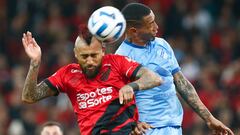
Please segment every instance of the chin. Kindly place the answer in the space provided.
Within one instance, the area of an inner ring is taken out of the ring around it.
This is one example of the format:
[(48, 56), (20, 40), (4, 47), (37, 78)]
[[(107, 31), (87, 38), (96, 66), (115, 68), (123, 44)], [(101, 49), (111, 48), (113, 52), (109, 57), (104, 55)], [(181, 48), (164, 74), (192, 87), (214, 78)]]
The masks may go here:
[(155, 36), (154, 36), (148, 41), (154, 41), (155, 40)]
[(86, 74), (87, 78), (92, 79), (96, 77), (95, 73), (94, 75), (92, 74), (87, 74), (87, 76)]

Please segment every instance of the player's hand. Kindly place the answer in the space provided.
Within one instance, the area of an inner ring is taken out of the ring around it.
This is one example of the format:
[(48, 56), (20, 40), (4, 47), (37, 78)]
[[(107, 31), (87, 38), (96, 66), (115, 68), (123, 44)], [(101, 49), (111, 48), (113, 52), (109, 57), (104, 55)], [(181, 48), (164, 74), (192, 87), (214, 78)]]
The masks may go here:
[(207, 123), (207, 124), (210, 129), (212, 129), (213, 134), (216, 135), (234, 135), (234, 133), (226, 126), (220, 121), (215, 118), (214, 118), (212, 115)]
[(132, 101), (134, 93), (133, 88), (128, 85), (126, 85), (122, 87), (119, 91), (119, 100), (120, 104), (126, 104)]
[(26, 53), (31, 60), (35, 62), (39, 62), (41, 59), (41, 49), (38, 44), (37, 44), (35, 40), (32, 36), (32, 33), (28, 31), (27, 33), (23, 33), (22, 42), (24, 48)]
[(144, 122), (138, 122), (137, 126), (135, 128), (131, 133), (131, 135), (141, 135), (145, 134), (147, 129), (152, 128), (154, 127)]

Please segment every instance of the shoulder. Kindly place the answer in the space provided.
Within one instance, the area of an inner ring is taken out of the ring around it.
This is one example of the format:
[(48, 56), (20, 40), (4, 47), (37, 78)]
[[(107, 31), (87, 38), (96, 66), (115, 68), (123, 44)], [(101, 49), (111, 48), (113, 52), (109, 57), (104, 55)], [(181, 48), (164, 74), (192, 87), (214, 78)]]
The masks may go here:
[(126, 40), (122, 42), (116, 51), (115, 54), (120, 54), (125, 55), (123, 54), (128, 54), (129, 50), (130, 52), (133, 47), (132, 47)]
[(154, 41), (153, 41), (156, 45), (157, 46), (161, 47), (169, 51), (173, 50), (172, 49), (171, 45), (164, 39), (162, 38), (156, 37)]
[(61, 68), (63, 68), (67, 69), (80, 68), (79, 64), (75, 63), (71, 63), (71, 64), (66, 65)]
[(154, 42), (158, 44), (156, 45), (162, 46), (166, 48), (171, 48), (170, 44), (164, 39), (162, 38), (156, 37), (154, 41), (156, 41)]
[(76, 63), (73, 63), (66, 65), (60, 68), (59, 70), (60, 72), (64, 72), (65, 74), (71, 72), (76, 72), (81, 70), (80, 66), (78, 66), (80, 65)]
[(126, 56), (115, 54), (109, 54), (104, 56), (103, 64), (109, 64), (118, 65), (122, 63), (122, 62), (131, 61), (131, 59)]
[(126, 40), (124, 40), (120, 45), (119, 47), (128, 47), (130, 43)]
[(163, 44), (167, 41), (164, 39), (159, 37), (155, 37), (155, 40), (154, 41), (160, 44)]
[(113, 61), (121, 59), (126, 57), (127, 56), (123, 56), (118, 54), (107, 54), (109, 55), (105, 55), (104, 58), (105, 60), (109, 61), (109, 60)]

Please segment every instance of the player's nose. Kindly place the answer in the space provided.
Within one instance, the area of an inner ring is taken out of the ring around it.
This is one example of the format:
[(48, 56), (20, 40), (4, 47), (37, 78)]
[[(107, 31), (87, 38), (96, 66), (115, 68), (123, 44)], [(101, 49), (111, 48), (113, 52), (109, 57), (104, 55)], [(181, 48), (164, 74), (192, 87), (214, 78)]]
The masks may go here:
[(157, 30), (158, 30), (158, 25), (155, 21), (154, 23), (154, 29)]
[(94, 61), (93, 58), (89, 57), (88, 57), (86, 61), (86, 64), (89, 65), (94, 65)]

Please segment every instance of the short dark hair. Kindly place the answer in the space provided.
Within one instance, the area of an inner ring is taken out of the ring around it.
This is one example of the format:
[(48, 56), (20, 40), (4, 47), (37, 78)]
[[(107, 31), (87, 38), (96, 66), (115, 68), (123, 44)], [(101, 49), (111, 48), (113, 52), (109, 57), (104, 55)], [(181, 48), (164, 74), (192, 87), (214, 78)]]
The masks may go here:
[(54, 121), (48, 121), (44, 123), (37, 129), (36, 134), (36, 135), (40, 135), (42, 131), (44, 128), (44, 127), (53, 126), (58, 126), (64, 135), (64, 129), (62, 125), (58, 122)]
[(143, 4), (139, 3), (132, 3), (128, 4), (124, 7), (123, 8), (121, 11), (127, 22), (128, 27), (129, 25), (137, 27), (137, 26), (141, 25), (143, 17), (149, 15), (151, 13), (151, 9), (147, 6)]

